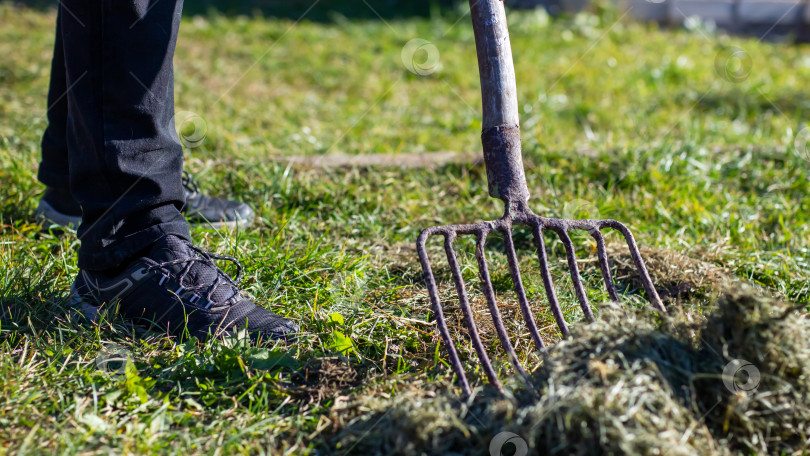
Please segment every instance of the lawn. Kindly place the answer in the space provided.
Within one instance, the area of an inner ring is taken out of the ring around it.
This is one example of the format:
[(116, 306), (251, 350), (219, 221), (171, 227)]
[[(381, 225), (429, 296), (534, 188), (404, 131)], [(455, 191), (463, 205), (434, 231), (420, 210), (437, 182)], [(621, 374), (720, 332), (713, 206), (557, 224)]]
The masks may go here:
[[(435, 7), (401, 17), (379, 8), (383, 20), (359, 2), (357, 15), (330, 13), (318, 5), (298, 22), (296, 13), (235, 15), (216, 10), (189, 12), (182, 22), (176, 57), (176, 111), (195, 114), (185, 164), (206, 192), (251, 203), (259, 218), (251, 228), (237, 233), (195, 227), (192, 237), (204, 248), (238, 258), (246, 268), (244, 287), (264, 306), (298, 321), (305, 332), (295, 344), (256, 348), (239, 341), (172, 341), (155, 334), (134, 338), (132, 328), (114, 316), (97, 326), (83, 326), (67, 315), (64, 298), (76, 272), (77, 236), (39, 227), (31, 216), (43, 189), (36, 179), (53, 40), (54, 10), (0, 4), (0, 327), (0, 453), (110, 454), (352, 453), (375, 444), (346, 438), (348, 429), (373, 411), (362, 404), (421, 393), (456, 398), (460, 395), (437, 335), (414, 246), (419, 230), (433, 225), (494, 219), (502, 213), (501, 203), (487, 197), (486, 171), (476, 162), (413, 169), (394, 166), (321, 168), (293, 165), (285, 157), (480, 151), (481, 103), (472, 29), (465, 7)], [(633, 22), (611, 9), (554, 20), (540, 12), (509, 12), (531, 206), (541, 215), (614, 218), (628, 223), (643, 249), (672, 313), (698, 319), (711, 308), (719, 292), (713, 277), (725, 275), (795, 303), (810, 302), (810, 190), (809, 169), (810, 48), (721, 35), (702, 25), (672, 31)], [(495, 239), (490, 256), (493, 276), (521, 357), (531, 361), (530, 336), (517, 322), (510, 302), (508, 271)], [(574, 326), (582, 319), (564, 268), (564, 248), (553, 236), (546, 240), (565, 313)], [(461, 320), (439, 242), (430, 246), (454, 334), (461, 335)], [(592, 302), (606, 301), (589, 237), (575, 238)], [(643, 309), (644, 299), (621, 260), (627, 256), (615, 247), (614, 271), (629, 307)], [(437, 52), (415, 54), (420, 71), (409, 70), (402, 48), (414, 38), (428, 41)], [(537, 305), (538, 321), (548, 345), (561, 339), (549, 311)], [(476, 386), (485, 384), (472, 347), (462, 342), (459, 348)], [(471, 243), (461, 240), (458, 249), (465, 279), (476, 277)], [(526, 272), (529, 297), (543, 301), (540, 278)], [(104, 357), (118, 353), (130, 361), (111, 367)], [(473, 435), (483, 454), (493, 435)], [(485, 327), (486, 343), (495, 353), (498, 339)], [(486, 312), (480, 293), (473, 290), (476, 309)], [(527, 243), (521, 251), (528, 269), (532, 253)]]

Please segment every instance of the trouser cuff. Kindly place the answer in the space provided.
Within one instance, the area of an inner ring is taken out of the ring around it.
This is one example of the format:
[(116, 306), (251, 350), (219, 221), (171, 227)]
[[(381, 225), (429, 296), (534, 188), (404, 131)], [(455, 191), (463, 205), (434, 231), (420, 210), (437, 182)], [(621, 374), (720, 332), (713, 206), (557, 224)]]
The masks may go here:
[(79, 268), (91, 271), (104, 271), (123, 266), (135, 259), (157, 241), (167, 235), (174, 235), (182, 238), (191, 241), (190, 231), (188, 223), (184, 221), (167, 222), (155, 225), (127, 236), (102, 248), (92, 248), (84, 242), (80, 246), (78, 264)]

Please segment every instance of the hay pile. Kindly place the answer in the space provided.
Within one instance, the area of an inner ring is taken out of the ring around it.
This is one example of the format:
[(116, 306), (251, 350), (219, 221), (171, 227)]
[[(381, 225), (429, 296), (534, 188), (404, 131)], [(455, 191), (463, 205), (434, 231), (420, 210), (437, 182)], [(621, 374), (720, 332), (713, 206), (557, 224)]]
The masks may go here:
[[(666, 301), (676, 298), (686, 299), (697, 297), (706, 297), (714, 295), (720, 287), (727, 286), (733, 282), (733, 278), (724, 270), (705, 258), (711, 258), (711, 254), (704, 252), (693, 252), (694, 258), (674, 250), (642, 246), (640, 250), (660, 297)], [(608, 255), (616, 269), (614, 280), (621, 287), (638, 290), (643, 289), (637, 269), (625, 244), (613, 242), (607, 245)], [(595, 264), (589, 266), (596, 268)]]
[[(660, 321), (647, 314), (628, 315), (619, 310), (603, 311), (598, 321), (575, 329), (573, 337), (553, 347), (531, 381), (538, 394), (515, 383), (514, 395), (504, 399), (485, 390), (467, 404), (448, 390), (433, 393), (418, 389), (386, 397), (362, 396), (341, 404), (332, 416), (340, 416), (333, 443), (338, 452), (357, 454), (489, 454), (492, 438), (503, 431), (513, 432), (526, 441), (529, 454), (664, 454), (668, 455), (753, 454), (803, 454), (810, 450), (810, 324), (805, 313), (786, 303), (739, 290), (721, 296), (714, 312), (700, 325), (688, 323), (682, 315)], [(504, 455), (517, 448), (508, 444), (503, 447)]]

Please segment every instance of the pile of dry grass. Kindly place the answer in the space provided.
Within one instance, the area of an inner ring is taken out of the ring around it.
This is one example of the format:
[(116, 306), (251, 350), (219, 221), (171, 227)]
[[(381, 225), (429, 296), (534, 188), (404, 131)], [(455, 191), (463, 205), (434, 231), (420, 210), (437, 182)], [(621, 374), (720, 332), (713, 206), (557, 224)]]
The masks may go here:
[[(658, 292), (662, 299), (667, 300), (711, 296), (720, 288), (728, 285), (734, 280), (726, 271), (711, 262), (691, 257), (679, 251), (659, 248), (642, 246), (640, 251)], [(615, 242), (608, 244), (608, 254), (615, 268), (614, 279), (619, 285), (632, 289), (641, 290), (643, 286), (634, 263), (625, 244)]]
[(448, 388), (434, 394), (419, 388), (388, 397), (363, 395), (341, 404), (334, 443), (338, 451), (356, 454), (489, 454), (492, 438), (502, 431), (514, 432), (528, 443), (529, 454), (803, 454), (810, 448), (810, 321), (795, 306), (738, 289), (721, 296), (713, 313), (699, 326), (677, 316), (662, 321), (645, 314), (629, 315), (620, 310), (602, 311), (598, 322), (576, 328), (573, 337), (554, 346), (532, 378), (532, 389), (514, 383), (514, 396), (503, 398), (484, 390), (466, 404)]
[(723, 408), (715, 408), (707, 411), (707, 418), (724, 436), (737, 445), (761, 454), (806, 454), (810, 449), (810, 320), (805, 312), (798, 313), (805, 306), (793, 306), (777, 300), (764, 300), (748, 294), (738, 292), (720, 301), (718, 312), (710, 317), (702, 332), (702, 341), (711, 352), (720, 354), (724, 360), (732, 359), (745, 360), (755, 367), (758, 378), (736, 378), (744, 384), (734, 386), (743, 389), (756, 383), (756, 387), (747, 394), (742, 390), (728, 397), (723, 390), (715, 391), (715, 396), (697, 394), (701, 400), (723, 399)]

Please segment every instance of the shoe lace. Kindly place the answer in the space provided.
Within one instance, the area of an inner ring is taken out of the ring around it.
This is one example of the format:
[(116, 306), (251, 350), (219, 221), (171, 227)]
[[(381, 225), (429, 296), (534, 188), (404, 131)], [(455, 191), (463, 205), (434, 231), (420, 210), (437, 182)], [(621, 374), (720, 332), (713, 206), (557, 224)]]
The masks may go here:
[(184, 170), (183, 169), (181, 180), (183, 187), (191, 194), (199, 194), (199, 188), (197, 183), (191, 174)]
[[(190, 243), (186, 244), (200, 256), (183, 258), (175, 260), (165, 261), (149, 267), (150, 270), (161, 270), (165, 273), (167, 266), (179, 265), (184, 264), (185, 266), (179, 275), (178, 280), (182, 289), (175, 292), (186, 291), (194, 293), (205, 292), (205, 298), (211, 305), (221, 302), (225, 302), (239, 294), (239, 285), (243, 271), (243, 267), (239, 261), (233, 257), (224, 255), (220, 255), (208, 252)], [(204, 284), (196, 286), (184, 286), (184, 280), (196, 263), (203, 264), (212, 267), (216, 270), (216, 278), (210, 285)], [(227, 298), (217, 302), (212, 301), (213, 293), (217, 290), (219, 286), (229, 284), (233, 286), (233, 294)], [(223, 260), (232, 262), (237, 268), (236, 276), (232, 278), (215, 264), (215, 260)]]

